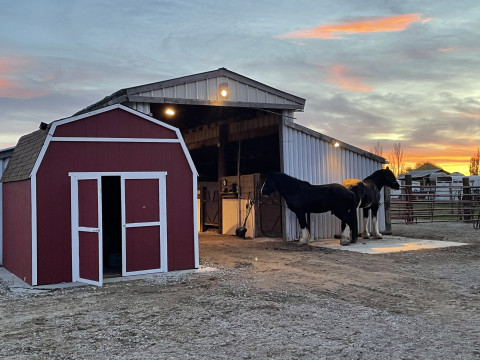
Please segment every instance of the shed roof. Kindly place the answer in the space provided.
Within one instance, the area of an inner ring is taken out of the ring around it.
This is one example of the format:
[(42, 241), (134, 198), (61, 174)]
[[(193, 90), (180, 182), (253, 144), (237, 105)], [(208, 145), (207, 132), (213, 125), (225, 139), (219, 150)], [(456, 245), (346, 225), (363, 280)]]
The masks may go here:
[[(77, 115), (114, 104), (141, 103), (158, 103), (239, 107), (250, 107), (273, 109), (286, 109), (303, 111), (306, 100), (296, 96), (274, 88), (224, 68), (220, 68), (216, 70), (143, 85), (123, 89), (119, 90), (99, 101), (76, 113)], [(228, 97), (222, 98), (218, 89), (228, 87)]]
[(19, 139), (18, 143), (13, 152), (9, 162), (1, 179), (2, 182), (8, 182), (25, 180), (30, 178), (31, 172), (39, 155), (48, 133), (48, 128), (44, 130), (38, 130), (23, 136)]

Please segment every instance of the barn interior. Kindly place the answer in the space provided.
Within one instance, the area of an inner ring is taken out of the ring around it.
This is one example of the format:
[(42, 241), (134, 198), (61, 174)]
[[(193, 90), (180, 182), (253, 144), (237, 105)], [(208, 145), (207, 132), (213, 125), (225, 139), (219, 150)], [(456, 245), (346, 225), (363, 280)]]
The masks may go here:
[(199, 182), (212, 181), (218, 181), (221, 176), (237, 176), (238, 165), (241, 174), (249, 174), (274, 171), (280, 171), (279, 142), (279, 122), (282, 114), (274, 110), (234, 107), (193, 105), (151, 104), (152, 116), (180, 129), (199, 174)]
[[(150, 104), (150, 110), (153, 117), (178, 128), (181, 132), (198, 172), (199, 195), (202, 200), (200, 208), (200, 230), (204, 231), (209, 228), (215, 228), (222, 234), (222, 204), (224, 199), (241, 198), (247, 200), (258, 196), (259, 184), (267, 173), (281, 170), (279, 126), (282, 118), (281, 109), (261, 109), (249, 107), (243, 107), (173, 104), (161, 104)], [(258, 227), (255, 236), (264, 235), (279, 236), (281, 232), (281, 210), (278, 203), (273, 198), (255, 202), (258, 208), (257, 217)], [(261, 212), (270, 214), (261, 219)], [(237, 222), (243, 222), (240, 217)]]

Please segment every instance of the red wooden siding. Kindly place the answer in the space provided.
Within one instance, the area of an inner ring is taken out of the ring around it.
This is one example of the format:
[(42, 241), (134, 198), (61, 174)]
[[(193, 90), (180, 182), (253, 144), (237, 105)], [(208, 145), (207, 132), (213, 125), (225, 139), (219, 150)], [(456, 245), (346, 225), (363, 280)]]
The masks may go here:
[(79, 180), (78, 183), (79, 214), (79, 227), (89, 227), (94, 228), (98, 227), (98, 201), (97, 180)]
[(15, 182), (8, 182), (3, 184), (3, 243), (4, 267), (11, 272), (31, 285), (32, 283), (32, 255), (31, 220), (31, 184), (30, 180)]
[(160, 217), (159, 212), (159, 181), (156, 179), (127, 179), (125, 184), (126, 214), (126, 222), (131, 223), (154, 222), (159, 221)]
[[(71, 281), (71, 230), (70, 207), (70, 183), (69, 172), (121, 172), (166, 171), (167, 195), (168, 251), (168, 270), (194, 269), (193, 198), (192, 172), (179, 143), (123, 143), (55, 142), (51, 141), (37, 174), (38, 284), (44, 284)], [(133, 117), (142, 124), (144, 120), (124, 111), (114, 110), (117, 114), (117, 120), (123, 124), (123, 116), (129, 119)], [(87, 128), (82, 130), (82, 136), (91, 136)], [(121, 135), (118, 133), (101, 135), (108, 137)], [(71, 136), (62, 132), (60, 136)], [(123, 133), (122, 137), (130, 137)], [(149, 137), (156, 131), (152, 130)]]
[(81, 278), (96, 281), (98, 281), (99, 272), (99, 268), (98, 258), (99, 254), (98, 239), (98, 233), (88, 232), (79, 232), (79, 274)]
[(159, 241), (160, 237), (160, 228), (157, 226), (152, 226), (150, 227), (127, 228), (126, 233), (126, 239), (127, 255), (126, 262), (127, 271), (134, 271), (156, 269), (160, 268), (160, 245)]
[(120, 109), (116, 109), (89, 117), (59, 126), (55, 131), (55, 136), (62, 137), (108, 137), (131, 138), (161, 138), (174, 139), (178, 137), (174, 131), (158, 125), (148, 120), (138, 117), (138, 116)]

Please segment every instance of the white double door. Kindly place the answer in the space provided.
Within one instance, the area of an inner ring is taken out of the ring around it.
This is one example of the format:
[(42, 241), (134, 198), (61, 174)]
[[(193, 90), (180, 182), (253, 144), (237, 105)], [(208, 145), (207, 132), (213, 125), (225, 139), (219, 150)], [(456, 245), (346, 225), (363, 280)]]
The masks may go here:
[(116, 176), (120, 178), (122, 252), (122, 276), (143, 274), (167, 271), (167, 233), (166, 210), (166, 172), (141, 172), (139, 173), (70, 173), (71, 183), (72, 260), (72, 280), (100, 286), (103, 282), (103, 276), (102, 181), (102, 176)]

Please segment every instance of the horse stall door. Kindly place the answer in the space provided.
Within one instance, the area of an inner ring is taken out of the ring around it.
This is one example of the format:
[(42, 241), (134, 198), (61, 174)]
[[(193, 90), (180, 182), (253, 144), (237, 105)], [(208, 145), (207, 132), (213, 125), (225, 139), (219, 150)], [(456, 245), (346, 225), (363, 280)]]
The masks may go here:
[(142, 173), (136, 174), (122, 175), (121, 187), (122, 199), (122, 272), (123, 276), (167, 271), (167, 242), (166, 219), (166, 173)]
[(78, 178), (73, 175), (71, 179), (72, 205), (72, 280), (89, 284), (100, 286), (102, 285), (102, 243), (101, 214), (100, 181), (96, 178)]

